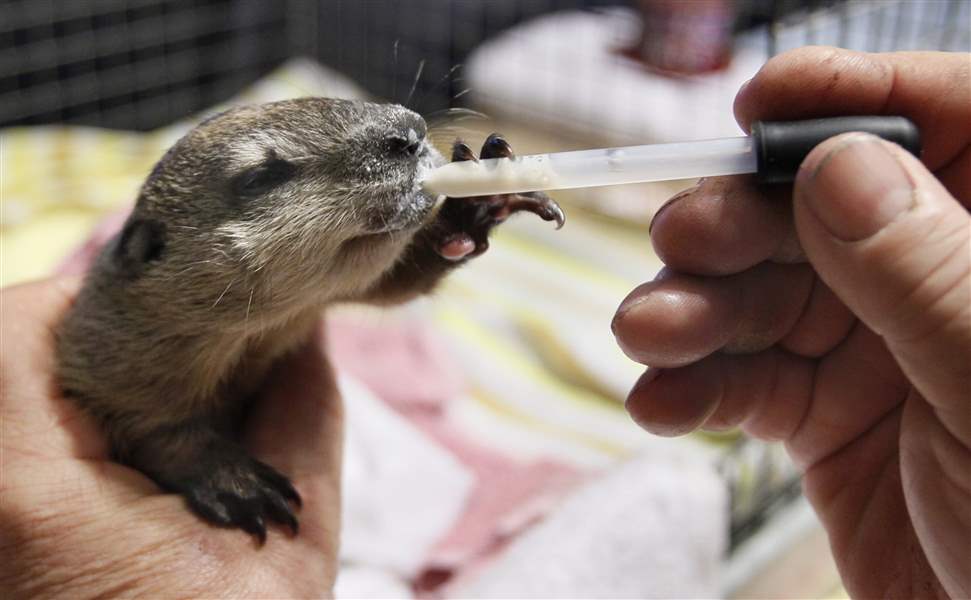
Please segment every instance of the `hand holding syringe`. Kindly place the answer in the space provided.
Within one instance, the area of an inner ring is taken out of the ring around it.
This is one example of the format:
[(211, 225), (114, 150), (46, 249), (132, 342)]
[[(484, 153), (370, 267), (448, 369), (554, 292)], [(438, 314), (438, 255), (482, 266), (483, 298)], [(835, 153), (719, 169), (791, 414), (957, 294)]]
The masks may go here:
[(813, 147), (824, 140), (842, 133), (856, 131), (868, 132), (899, 144), (914, 154), (920, 153), (919, 132), (913, 123), (903, 117), (860, 116), (819, 119), (803, 121), (754, 123), (752, 136), (697, 141), (599, 149), (450, 163), (431, 171), (422, 184), (431, 193), (455, 197), (463, 197), (547, 190), (565, 189), (737, 174), (756, 173), (763, 182), (772, 183), (792, 181), (798, 166)]

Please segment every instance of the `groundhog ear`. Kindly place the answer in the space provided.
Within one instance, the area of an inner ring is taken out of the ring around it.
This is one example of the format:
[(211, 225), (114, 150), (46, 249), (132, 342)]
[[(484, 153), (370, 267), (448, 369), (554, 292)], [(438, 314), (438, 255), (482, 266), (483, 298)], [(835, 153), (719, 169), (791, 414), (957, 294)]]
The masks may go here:
[(113, 253), (116, 266), (124, 273), (135, 276), (142, 272), (148, 263), (160, 258), (166, 244), (166, 228), (164, 224), (158, 221), (150, 219), (135, 219), (127, 222), (119, 236)]

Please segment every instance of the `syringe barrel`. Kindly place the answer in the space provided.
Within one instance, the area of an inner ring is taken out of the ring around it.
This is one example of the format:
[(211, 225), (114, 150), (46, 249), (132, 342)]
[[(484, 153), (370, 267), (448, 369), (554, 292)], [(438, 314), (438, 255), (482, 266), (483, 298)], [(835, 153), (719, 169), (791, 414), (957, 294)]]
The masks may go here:
[(807, 154), (820, 142), (838, 134), (855, 131), (867, 132), (899, 144), (919, 157), (921, 147), (919, 131), (911, 121), (899, 116), (853, 116), (786, 122), (757, 122), (752, 125), (753, 136), (613, 148), (524, 156), (511, 159), (496, 159), (451, 163), (432, 171), (422, 185), (428, 192), (456, 197), (588, 187), (750, 173), (757, 173), (760, 180), (767, 183), (790, 182)]
[(744, 137), (626, 147), (561, 153), (549, 155), (550, 165), (559, 189), (695, 178), (707, 176), (753, 173), (756, 169), (756, 160), (752, 139)]
[(428, 192), (456, 197), (601, 186), (748, 173), (756, 171), (756, 161), (752, 139), (744, 137), (588, 150), (522, 156), (511, 159), (493, 159), (450, 163), (431, 172), (423, 185)]

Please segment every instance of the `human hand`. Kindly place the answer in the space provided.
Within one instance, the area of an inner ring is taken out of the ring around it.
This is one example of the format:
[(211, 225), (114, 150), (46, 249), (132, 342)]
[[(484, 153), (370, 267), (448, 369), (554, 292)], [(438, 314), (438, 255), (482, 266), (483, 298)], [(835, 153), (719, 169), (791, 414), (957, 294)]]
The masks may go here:
[(0, 586), (6, 598), (141, 596), (146, 597), (329, 597), (335, 579), (340, 507), (340, 468), (343, 427), (342, 406), (331, 374), (326, 368), (322, 340), (315, 338), (273, 372), (248, 421), (245, 442), (256, 457), (290, 475), (303, 500), (300, 534), (291, 538), (279, 528), (262, 547), (246, 532), (213, 527), (192, 514), (178, 495), (163, 493), (143, 474), (109, 460), (107, 443), (94, 421), (61, 395), (54, 379), (53, 328), (79, 289), (79, 281), (59, 279), (10, 288), (0, 291), (0, 345), (0, 416)]
[(718, 430), (737, 426), (756, 437), (782, 441), (804, 473), (804, 489), (824, 525), (846, 588), (855, 597), (971, 596), (971, 294), (971, 57), (931, 53), (865, 54), (826, 48), (803, 48), (772, 59), (736, 97), (735, 114), (744, 128), (754, 121), (859, 114), (901, 114), (914, 120), (922, 131), (924, 165), (898, 147), (859, 133), (840, 136), (818, 145), (803, 164), (793, 189), (759, 188), (748, 178), (714, 178), (673, 198), (655, 217), (650, 231), (654, 247), (667, 266), (658, 278), (635, 289), (619, 308), (612, 327), (621, 346), (634, 359), (651, 367), (632, 389), (626, 405), (635, 420), (651, 432), (674, 436), (699, 428)]

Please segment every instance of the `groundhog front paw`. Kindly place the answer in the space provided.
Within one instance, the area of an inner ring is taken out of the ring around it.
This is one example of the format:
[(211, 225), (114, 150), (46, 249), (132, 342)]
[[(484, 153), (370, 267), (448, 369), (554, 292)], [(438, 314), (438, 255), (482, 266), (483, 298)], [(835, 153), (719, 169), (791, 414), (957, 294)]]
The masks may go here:
[[(440, 255), (453, 261), (480, 255), (488, 249), (488, 235), (493, 228), (516, 212), (532, 212), (547, 221), (555, 221), (559, 229), (565, 222), (564, 213), (557, 203), (542, 192), (493, 195), (464, 198), (447, 198), (439, 214), (439, 220), (443, 231), (437, 249)], [(498, 133), (493, 133), (485, 141), (477, 158), (468, 145), (459, 140), (453, 145), (451, 161), (460, 161), (497, 158), (510, 158), (514, 156), (511, 146)]]
[(291, 502), (299, 507), (301, 498), (289, 480), (271, 467), (251, 458), (241, 451), (236, 455), (205, 458), (194, 476), (179, 483), (179, 487), (192, 509), (206, 519), (220, 525), (238, 527), (258, 537), (261, 544), (266, 541), (266, 519), (288, 526), (295, 535), (298, 530), (298, 522), (291, 508)]

